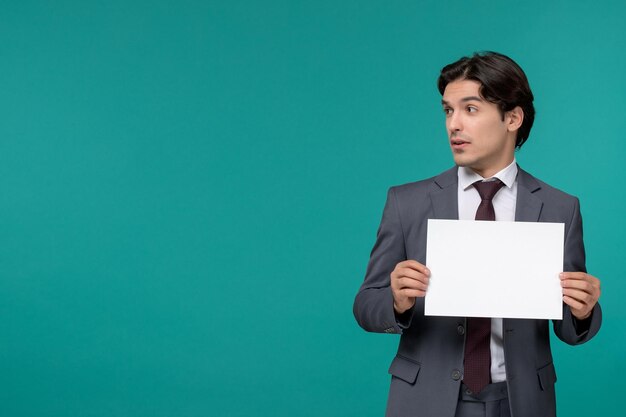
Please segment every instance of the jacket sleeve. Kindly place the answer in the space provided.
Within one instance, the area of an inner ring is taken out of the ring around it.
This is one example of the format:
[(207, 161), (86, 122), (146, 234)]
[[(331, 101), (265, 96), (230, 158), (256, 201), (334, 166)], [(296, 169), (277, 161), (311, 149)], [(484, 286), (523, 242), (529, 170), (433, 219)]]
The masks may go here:
[[(576, 319), (572, 314), (570, 307), (563, 303), (563, 320), (557, 320), (553, 321), (555, 334), (563, 341), (571, 345), (575, 345), (585, 343), (596, 335), (600, 328), (602, 319), (602, 311), (599, 303), (596, 304), (589, 318), (583, 321)], [(564, 271), (569, 272), (586, 272), (584, 243), (583, 238), (582, 221), (578, 199), (576, 198), (569, 227), (566, 232), (564, 254)]]
[(393, 306), (393, 298), (390, 283), (390, 275), (397, 263), (406, 260), (405, 240), (394, 188), (388, 190), (387, 199), (378, 231), (376, 241), (371, 253), (364, 281), (359, 290), (354, 301), (353, 312), (358, 324), (367, 331), (385, 333), (402, 333), (402, 328), (409, 327), (410, 311), (397, 318)]

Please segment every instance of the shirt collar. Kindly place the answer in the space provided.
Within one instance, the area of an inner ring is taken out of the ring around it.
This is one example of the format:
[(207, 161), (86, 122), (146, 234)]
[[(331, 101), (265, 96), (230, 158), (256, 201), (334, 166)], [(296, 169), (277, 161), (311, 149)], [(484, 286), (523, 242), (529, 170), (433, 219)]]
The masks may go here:
[(458, 172), (458, 178), (459, 184), (464, 191), (476, 182), (496, 178), (501, 180), (510, 190), (513, 186), (518, 172), (518, 168), (514, 157), (513, 162), (490, 178), (484, 178), (475, 172), (471, 168), (465, 167), (459, 167)]

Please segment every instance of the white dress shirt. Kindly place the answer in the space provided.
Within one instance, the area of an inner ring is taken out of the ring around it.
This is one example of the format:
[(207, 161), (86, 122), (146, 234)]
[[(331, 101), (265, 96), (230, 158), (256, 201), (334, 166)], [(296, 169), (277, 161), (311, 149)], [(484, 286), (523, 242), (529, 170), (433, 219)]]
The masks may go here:
[[(517, 195), (517, 183), (516, 179), (518, 170), (515, 158), (512, 163), (492, 177), (484, 178), (469, 168), (465, 167), (458, 167), (458, 208), (460, 220), (474, 220), (481, 199), (476, 189), (471, 185), (477, 181), (488, 181), (497, 178), (505, 184), (497, 193), (492, 200), (495, 212), (495, 221), (514, 221)], [(503, 346), (502, 318), (491, 318), (491, 339), (490, 343), (491, 361), (491, 378), (493, 383), (506, 381), (506, 373)], [(485, 247), (485, 253), (490, 249)]]

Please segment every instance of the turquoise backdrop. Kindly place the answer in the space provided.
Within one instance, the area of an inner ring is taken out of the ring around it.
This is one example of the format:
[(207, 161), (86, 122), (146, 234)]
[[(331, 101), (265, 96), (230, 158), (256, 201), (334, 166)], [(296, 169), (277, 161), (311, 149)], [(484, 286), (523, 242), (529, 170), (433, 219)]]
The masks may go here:
[(398, 342), (397, 335), (366, 334), (352, 318), (352, 300), (361, 282), (389, 186), (428, 177), (452, 166), (436, 84), (440, 67), (476, 50), (496, 50), (511, 56), (526, 70), (536, 97), (537, 119), (528, 143), (517, 155), (520, 165), (546, 181), (581, 198), (590, 271), (602, 279), (604, 320), (600, 335), (585, 346), (571, 347), (554, 340), (559, 411), (562, 416), (621, 415), (625, 368), (626, 285), (620, 274), (625, 250), (626, 58), (626, 8), (623, 1), (275, 1), (66, 1), (2, 1), (0, 19), (0, 416), (383, 416), (389, 379), (387, 369)]

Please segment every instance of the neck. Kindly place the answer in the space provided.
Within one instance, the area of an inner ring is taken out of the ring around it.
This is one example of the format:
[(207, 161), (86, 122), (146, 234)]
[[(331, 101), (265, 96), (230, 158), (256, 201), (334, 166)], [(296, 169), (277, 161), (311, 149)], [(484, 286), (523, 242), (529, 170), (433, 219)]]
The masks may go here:
[(488, 178), (492, 177), (499, 172), (508, 166), (513, 162), (514, 158), (512, 155), (511, 157), (507, 159), (501, 163), (486, 167), (468, 167), (484, 178)]

